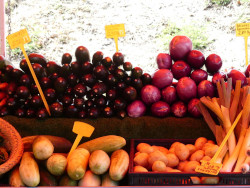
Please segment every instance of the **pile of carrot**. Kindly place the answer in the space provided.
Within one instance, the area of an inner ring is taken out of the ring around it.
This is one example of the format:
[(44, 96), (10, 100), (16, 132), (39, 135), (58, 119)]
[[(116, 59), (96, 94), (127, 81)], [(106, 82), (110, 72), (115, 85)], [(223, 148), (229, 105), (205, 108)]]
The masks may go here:
[(216, 162), (223, 164), (221, 172), (239, 172), (246, 173), (250, 172), (250, 126), (249, 127), (250, 119), (250, 86), (241, 87), (241, 81), (237, 80), (234, 89), (232, 84), (232, 80), (233, 79), (229, 78), (226, 83), (222, 78), (217, 84), (218, 97), (211, 98), (207, 97), (202, 97), (199, 104), (197, 106), (214, 135), (219, 146), (232, 125), (238, 115), (242, 117), (238, 122), (234, 130), (230, 136), (226, 144), (222, 150), (217, 158)]

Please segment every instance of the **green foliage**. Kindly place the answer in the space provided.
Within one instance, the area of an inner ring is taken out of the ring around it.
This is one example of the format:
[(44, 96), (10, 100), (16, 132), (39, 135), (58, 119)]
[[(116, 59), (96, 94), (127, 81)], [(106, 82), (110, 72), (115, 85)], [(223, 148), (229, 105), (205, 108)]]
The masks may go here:
[(202, 25), (198, 25), (194, 23), (195, 24), (190, 25), (178, 26), (174, 23), (171, 23), (167, 25), (167, 26), (163, 31), (162, 36), (161, 34), (161, 39), (164, 43), (164, 48), (167, 49), (168, 49), (169, 45), (170, 42), (173, 37), (177, 35), (184, 35), (188, 37), (192, 40), (193, 45), (193, 49), (201, 50), (206, 48), (212, 41), (208, 39), (208, 36), (206, 30), (206, 26)]
[(211, 3), (221, 6), (226, 6), (231, 3), (232, 0), (210, 0)]

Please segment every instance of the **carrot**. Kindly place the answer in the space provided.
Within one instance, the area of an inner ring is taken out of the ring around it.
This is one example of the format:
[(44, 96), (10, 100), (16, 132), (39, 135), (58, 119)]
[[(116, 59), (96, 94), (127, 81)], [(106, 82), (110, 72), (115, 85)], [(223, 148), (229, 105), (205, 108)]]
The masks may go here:
[(227, 83), (226, 94), (225, 92), (226, 97), (225, 102), (225, 106), (226, 108), (230, 108), (231, 99), (232, 87), (232, 78), (228, 78)]
[(238, 108), (238, 107), (240, 95), (241, 81), (239, 80), (237, 80), (236, 83), (234, 94), (233, 100), (230, 108), (230, 113), (229, 111), (231, 123), (234, 122), (236, 116), (236, 112), (238, 111), (234, 110)]
[(223, 167), (228, 160), (229, 158), (229, 156), (228, 152), (227, 152), (224, 157), (222, 163), (223, 163)]
[(235, 164), (235, 163), (237, 160), (241, 146), (244, 139), (244, 137), (246, 133), (246, 129), (241, 129), (241, 133), (242, 132), (239, 140), (238, 141), (237, 145), (234, 150), (232, 154), (223, 166), (224, 167), (220, 170), (223, 172), (232, 172), (233, 167)]
[(215, 136), (216, 130), (216, 126), (215, 122), (212, 118), (210, 114), (204, 105), (200, 102), (197, 104), (197, 107), (201, 114), (202, 114), (205, 121), (209, 127), (210, 129), (213, 133)]
[(250, 146), (250, 127), (249, 127), (246, 132), (245, 135), (244, 139), (241, 145), (239, 156), (237, 162), (235, 166), (234, 172), (240, 172), (240, 168), (244, 161), (246, 157), (247, 147)]
[[(240, 167), (244, 160), (246, 155), (247, 147), (250, 146), (250, 127), (247, 126), (249, 126), (250, 108), (250, 92), (247, 96), (245, 102), (244, 107), (243, 105), (242, 122), (242, 129), (247, 129), (245, 135), (246, 136), (242, 135), (244, 133), (241, 133), (240, 137), (244, 137), (244, 140), (243, 141), (241, 146), (239, 155), (235, 168), (234, 172), (238, 172), (240, 171)], [(249, 90), (247, 91), (249, 92)]]
[(223, 115), (220, 109), (215, 106), (213, 102), (209, 100), (205, 97), (201, 97), (200, 100), (200, 101), (212, 111), (218, 116), (220, 120), (223, 120)]
[(220, 103), (221, 105), (225, 105), (224, 97), (221, 85), (221, 84), (219, 81), (215, 84), (217, 85), (217, 89), (219, 97)]
[[(223, 116), (223, 126), (226, 132), (228, 132), (231, 126), (231, 122), (229, 118), (229, 109), (223, 106), (221, 106), (221, 108)], [(231, 156), (233, 152), (236, 145), (236, 140), (234, 132), (233, 131), (228, 140), (229, 154)]]

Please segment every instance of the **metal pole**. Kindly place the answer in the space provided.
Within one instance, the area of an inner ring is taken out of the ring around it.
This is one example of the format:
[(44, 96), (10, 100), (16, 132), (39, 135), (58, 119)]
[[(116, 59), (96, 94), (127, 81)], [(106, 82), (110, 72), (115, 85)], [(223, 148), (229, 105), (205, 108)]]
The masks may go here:
[(5, 45), (5, 40), (6, 42), (5, 35), (5, 4), (4, 0), (0, 0), (0, 55), (3, 55), (5, 57), (6, 54), (5, 53), (6, 48)]

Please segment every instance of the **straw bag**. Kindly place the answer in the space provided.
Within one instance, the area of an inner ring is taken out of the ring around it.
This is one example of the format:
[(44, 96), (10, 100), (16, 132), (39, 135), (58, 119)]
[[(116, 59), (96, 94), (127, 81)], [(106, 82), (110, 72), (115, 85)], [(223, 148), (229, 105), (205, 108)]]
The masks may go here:
[(9, 159), (4, 163), (0, 165), (0, 176), (5, 173), (11, 170), (20, 160), (22, 156), (23, 152), (23, 145), (20, 134), (17, 131), (13, 126), (6, 121), (0, 118), (0, 136), (2, 136), (4, 140), (4, 145), (8, 151), (9, 153)]

